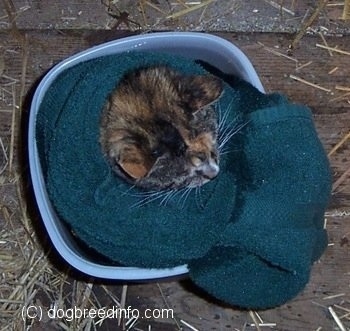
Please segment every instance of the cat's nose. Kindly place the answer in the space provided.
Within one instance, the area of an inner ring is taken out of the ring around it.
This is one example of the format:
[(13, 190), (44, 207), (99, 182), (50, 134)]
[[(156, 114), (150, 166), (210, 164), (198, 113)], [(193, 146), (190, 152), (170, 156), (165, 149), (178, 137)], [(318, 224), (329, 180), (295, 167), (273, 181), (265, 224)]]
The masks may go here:
[(197, 170), (197, 174), (207, 179), (212, 179), (216, 177), (218, 175), (219, 171), (219, 166), (216, 164), (207, 164), (209, 165), (205, 165), (201, 170)]
[(217, 166), (211, 166), (205, 171), (204, 175), (210, 179), (212, 179), (216, 177), (218, 175), (219, 171), (219, 167)]

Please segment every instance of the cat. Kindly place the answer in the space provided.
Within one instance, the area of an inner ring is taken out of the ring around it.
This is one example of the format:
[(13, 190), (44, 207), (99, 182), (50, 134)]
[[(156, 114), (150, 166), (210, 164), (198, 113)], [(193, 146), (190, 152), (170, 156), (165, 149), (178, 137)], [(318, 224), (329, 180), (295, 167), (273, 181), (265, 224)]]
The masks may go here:
[(214, 104), (221, 96), (223, 92), (223, 82), (217, 77), (209, 74), (205, 75), (187, 75), (167, 66), (161, 65), (144, 68), (140, 68), (127, 73), (112, 92), (102, 110), (100, 126), (100, 142), (103, 152), (115, 173), (134, 186), (147, 190), (177, 190), (187, 187), (195, 188), (203, 185), (216, 177), (219, 172), (218, 129), (218, 116)]

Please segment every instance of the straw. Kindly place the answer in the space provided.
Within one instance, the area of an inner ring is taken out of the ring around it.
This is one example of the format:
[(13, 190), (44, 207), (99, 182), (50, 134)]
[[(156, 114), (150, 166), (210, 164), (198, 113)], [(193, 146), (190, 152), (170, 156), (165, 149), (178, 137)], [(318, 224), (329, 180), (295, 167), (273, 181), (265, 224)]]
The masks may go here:
[(212, 3), (218, 0), (208, 0), (196, 5), (186, 8), (175, 13), (167, 16), (166, 18), (169, 19), (173, 19), (178, 18), (182, 16), (186, 15), (203, 7), (207, 6)]
[(279, 4), (274, 1), (268, 0), (263, 0), (272, 6), (273, 7), (277, 9), (279, 9), (282, 11), (280, 12), (285, 12), (289, 14), (290, 15), (295, 16), (295, 12), (294, 12), (291, 10), (285, 7), (281, 4)]
[(320, 13), (324, 8), (328, 2), (328, 0), (320, 0), (318, 5), (311, 16), (310, 16), (308, 20), (306, 20), (299, 31), (294, 38), (294, 39), (290, 45), (290, 49), (294, 49), (299, 42), (302, 38), (306, 32), (307, 30), (313, 23), (319, 15)]
[(344, 3), (344, 7), (342, 17), (343, 20), (347, 20), (350, 19), (350, 0), (345, 0)]
[(350, 52), (346, 51), (333, 47), (331, 47), (320, 44), (317, 43), (316, 46), (317, 47), (328, 50), (329, 51), (336, 52), (340, 54), (349, 55), (350, 55)]
[(288, 76), (294, 80), (295, 80), (304, 84), (318, 89), (326, 92), (330, 93), (332, 90), (321, 86), (317, 84), (313, 83), (301, 78), (291, 74)]

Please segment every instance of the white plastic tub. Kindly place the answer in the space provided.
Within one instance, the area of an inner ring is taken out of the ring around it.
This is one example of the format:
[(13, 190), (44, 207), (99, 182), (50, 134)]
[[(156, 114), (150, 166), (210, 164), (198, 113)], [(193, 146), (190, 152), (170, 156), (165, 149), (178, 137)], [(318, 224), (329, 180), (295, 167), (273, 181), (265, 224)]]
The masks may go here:
[(259, 78), (248, 58), (233, 44), (221, 38), (212, 35), (201, 33), (175, 32), (161, 32), (124, 38), (99, 45), (79, 53), (63, 61), (51, 69), (39, 84), (33, 98), (30, 112), (28, 146), (30, 170), (34, 192), (42, 219), (53, 244), (61, 256), (72, 266), (86, 274), (102, 278), (124, 280), (146, 280), (177, 276), (188, 272), (187, 266), (183, 265), (168, 269), (146, 269), (126, 267), (119, 267), (101, 264), (93, 260), (83, 251), (67, 228), (57, 216), (48, 196), (39, 159), (36, 141), (36, 116), (40, 105), (46, 92), (51, 84), (62, 71), (81, 62), (98, 57), (132, 50), (151, 51), (156, 51), (176, 54), (198, 60), (203, 60), (225, 73), (236, 75), (249, 82), (262, 92), (264, 90)]

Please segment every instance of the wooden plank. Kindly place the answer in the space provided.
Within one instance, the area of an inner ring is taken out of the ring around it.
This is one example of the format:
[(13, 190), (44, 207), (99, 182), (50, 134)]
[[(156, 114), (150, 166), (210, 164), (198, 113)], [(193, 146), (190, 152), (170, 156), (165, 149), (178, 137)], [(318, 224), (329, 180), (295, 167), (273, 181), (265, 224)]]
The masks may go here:
[[(283, 2), (266, 0), (252, 0), (248, 1), (240, 0), (233, 0), (208, 1), (209, 6), (200, 7), (205, 1), (187, 1), (183, 0), (163, 1), (106, 0), (100, 1), (91, 0), (79, 1), (66, 0), (56, 2), (54, 6), (50, 0), (12, 0), (15, 9), (13, 15), (16, 19), (17, 26), (22, 29), (85, 29), (100, 30), (116, 27), (127, 30), (127, 23), (131, 29), (136, 29), (140, 26), (146, 31), (179, 30), (216, 31), (280, 32), (295, 32), (299, 30), (302, 23), (314, 12), (317, 5), (316, 1), (309, 2), (288, 0)], [(327, 6), (312, 26), (317, 32), (321, 27), (329, 33), (344, 33), (347, 27), (345, 21), (340, 19), (342, 15), (342, 6)], [(0, 4), (1, 28), (10, 26), (7, 15), (1, 0)], [(127, 19), (117, 19), (121, 12), (129, 13)], [(178, 15), (175, 19), (166, 18), (174, 14)], [(190, 12), (186, 14), (182, 10), (192, 8)], [(110, 10), (110, 16), (107, 12), (109, 4)]]

